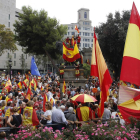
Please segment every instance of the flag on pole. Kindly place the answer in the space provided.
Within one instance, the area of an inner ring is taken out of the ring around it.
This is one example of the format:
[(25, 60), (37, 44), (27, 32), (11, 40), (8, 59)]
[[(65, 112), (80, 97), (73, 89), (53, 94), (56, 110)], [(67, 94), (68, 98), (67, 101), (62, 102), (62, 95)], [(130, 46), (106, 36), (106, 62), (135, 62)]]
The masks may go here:
[(35, 62), (34, 57), (32, 57), (31, 64), (31, 74), (33, 75), (40, 76), (40, 74), (37, 67)]
[(70, 48), (66, 48), (68, 47), (64, 44), (66, 43), (63, 43), (63, 59), (69, 62), (73, 62), (81, 57), (79, 53), (79, 50), (76, 43), (75, 42), (74, 49)]
[(100, 87), (101, 91), (100, 97), (101, 99), (100, 98), (99, 112), (100, 118), (103, 114), (104, 110), (104, 102), (107, 100), (107, 96), (109, 95), (109, 92), (108, 91), (112, 82), (112, 80), (108, 69), (105, 61), (100, 48), (95, 32), (94, 30), (93, 46), (92, 51), (91, 66), (91, 76), (95, 76), (99, 78)]
[(79, 30), (76, 24), (75, 29), (75, 31), (76, 29), (79, 34)]
[(27, 88), (29, 85), (29, 79), (25, 79), (23, 82), (24, 86)]
[(30, 84), (28, 88), (27, 94), (26, 95), (26, 99), (30, 100), (31, 98), (32, 93), (33, 94), (31, 90), (31, 81)]
[(66, 88), (65, 79), (63, 82), (62, 92), (65, 93), (66, 92)]
[(132, 83), (138, 85), (140, 85), (140, 54), (139, 55), (140, 49), (140, 17), (136, 7), (133, 1), (133, 4), (130, 19), (127, 34), (125, 44), (123, 56), (121, 71), (120, 80), (121, 80)]
[(22, 82), (20, 81), (17, 85), (19, 89), (22, 89)]

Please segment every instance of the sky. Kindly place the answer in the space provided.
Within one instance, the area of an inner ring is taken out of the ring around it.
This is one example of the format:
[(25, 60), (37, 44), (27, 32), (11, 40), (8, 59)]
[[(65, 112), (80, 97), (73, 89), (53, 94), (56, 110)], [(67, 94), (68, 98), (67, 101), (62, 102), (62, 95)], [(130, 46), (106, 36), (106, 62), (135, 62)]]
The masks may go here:
[(106, 22), (107, 16), (110, 12), (111, 13), (115, 14), (116, 11), (118, 11), (122, 13), (123, 10), (131, 10), (134, 1), (137, 8), (139, 13), (140, 13), (140, 0), (69, 0), (71, 1), (67, 0), (16, 0), (16, 8), (22, 9), (22, 6), (30, 6), (35, 10), (39, 10), (43, 9), (48, 12), (48, 16), (52, 18), (56, 17), (55, 18), (61, 23), (59, 24), (66, 24), (77, 23), (78, 16), (78, 12), (77, 11), (81, 8), (86, 8), (90, 10), (89, 16), (91, 21), (92, 21), (92, 26), (99, 26), (100, 24), (101, 23)]

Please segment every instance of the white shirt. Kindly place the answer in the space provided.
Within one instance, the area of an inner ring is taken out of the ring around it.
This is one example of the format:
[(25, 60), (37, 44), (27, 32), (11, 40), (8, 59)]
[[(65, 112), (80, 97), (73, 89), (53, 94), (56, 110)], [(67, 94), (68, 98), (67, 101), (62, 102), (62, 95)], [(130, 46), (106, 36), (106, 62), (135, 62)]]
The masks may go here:
[(46, 117), (50, 115), (51, 116), (51, 120), (47, 120), (47, 123), (52, 123), (52, 111), (51, 110), (47, 110), (44, 114), (45, 118)]

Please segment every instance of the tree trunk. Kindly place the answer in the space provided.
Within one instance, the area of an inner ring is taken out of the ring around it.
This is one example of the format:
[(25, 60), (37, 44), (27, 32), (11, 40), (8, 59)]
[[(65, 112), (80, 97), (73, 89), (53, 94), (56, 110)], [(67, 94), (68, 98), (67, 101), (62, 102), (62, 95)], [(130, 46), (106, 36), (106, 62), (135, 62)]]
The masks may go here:
[(53, 60), (47, 51), (46, 52), (45, 50), (46, 54), (54, 67), (55, 69), (56, 67), (56, 71), (59, 72), (59, 69), (55, 64)]

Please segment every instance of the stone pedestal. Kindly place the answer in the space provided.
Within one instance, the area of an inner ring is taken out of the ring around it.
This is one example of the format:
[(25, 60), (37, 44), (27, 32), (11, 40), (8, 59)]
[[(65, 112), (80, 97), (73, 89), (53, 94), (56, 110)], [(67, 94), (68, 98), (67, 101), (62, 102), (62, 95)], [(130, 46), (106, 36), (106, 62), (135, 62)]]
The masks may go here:
[(86, 81), (88, 80), (83, 77), (84, 73), (84, 69), (82, 68), (79, 69), (80, 73), (79, 80), (76, 80), (75, 73), (75, 68), (73, 67), (66, 67), (64, 70), (64, 74), (63, 79), (60, 79), (60, 86), (61, 92), (62, 94), (63, 80), (64, 79), (67, 87), (69, 81), (69, 84), (73, 83), (71, 82), (73, 81), (75, 88), (76, 88), (80, 86), (82, 87), (83, 85), (85, 88), (85, 85)]

